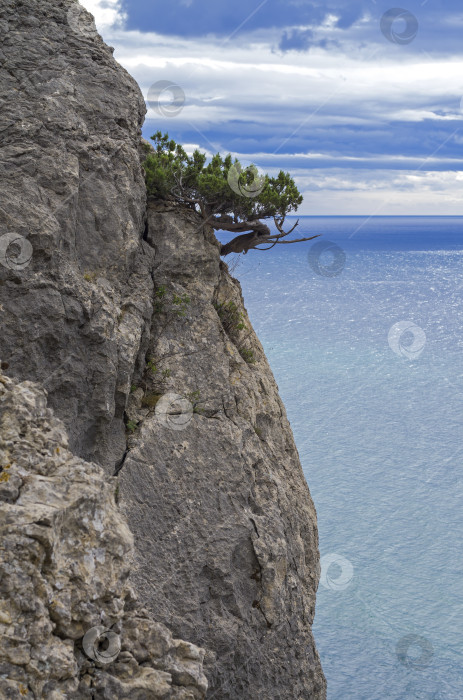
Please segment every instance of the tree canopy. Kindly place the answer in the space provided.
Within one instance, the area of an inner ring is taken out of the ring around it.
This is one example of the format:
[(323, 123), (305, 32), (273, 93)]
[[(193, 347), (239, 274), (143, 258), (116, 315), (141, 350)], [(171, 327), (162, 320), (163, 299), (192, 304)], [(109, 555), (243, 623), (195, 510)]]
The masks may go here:
[[(297, 209), (303, 200), (291, 175), (280, 170), (277, 177), (261, 174), (255, 165), (244, 166), (229, 154), (224, 157), (217, 153), (206, 165), (207, 155), (196, 149), (190, 157), (181, 145), (159, 131), (152, 137), (154, 149), (147, 144), (147, 154), (144, 165), (148, 196), (154, 199), (173, 200), (199, 211), (205, 220), (216, 230), (222, 230), (242, 234), (222, 246), (221, 254), (244, 253), (263, 244), (270, 248), (277, 244), (311, 240), (317, 236), (292, 240), (283, 240), (298, 226), (298, 221), (287, 232), (283, 228), (286, 216)], [(274, 219), (277, 233), (272, 233), (269, 227), (261, 220)]]

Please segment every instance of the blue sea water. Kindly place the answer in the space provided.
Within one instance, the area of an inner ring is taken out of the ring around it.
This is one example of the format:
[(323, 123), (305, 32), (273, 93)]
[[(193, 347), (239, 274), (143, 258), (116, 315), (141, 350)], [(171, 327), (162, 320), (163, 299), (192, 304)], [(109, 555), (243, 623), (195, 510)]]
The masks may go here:
[[(270, 252), (251, 251), (239, 259), (227, 258), (241, 282), (247, 309), (272, 366), (295, 436), (302, 463), (318, 513), (322, 575), (317, 598), (314, 633), (328, 683), (328, 700), (461, 700), (463, 696), (463, 486), (462, 462), (463, 336), (463, 217), (302, 217), (298, 234), (323, 233), (318, 241), (274, 247)], [(324, 252), (312, 246), (326, 240)]]

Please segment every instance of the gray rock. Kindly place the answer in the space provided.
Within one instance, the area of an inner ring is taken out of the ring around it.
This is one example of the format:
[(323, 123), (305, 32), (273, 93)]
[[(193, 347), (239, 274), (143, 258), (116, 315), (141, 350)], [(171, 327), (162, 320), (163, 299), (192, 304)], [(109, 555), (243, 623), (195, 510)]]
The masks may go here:
[[(258, 700), (325, 699), (325, 683), (311, 631), (319, 569), (316, 517), (287, 418), (265, 355), (247, 317), (239, 285), (220, 260), (217, 238), (193, 211), (151, 204), (147, 213), (140, 130), (145, 108), (140, 91), (96, 33), (91, 16), (72, 0), (0, 0), (0, 25), (4, 40), (0, 53), (1, 204), (0, 209), (0, 357), (11, 376), (40, 383), (48, 392), (48, 402), (68, 430), (70, 452), (50, 484), (38, 465), (43, 461), (41, 438), (21, 446), (34, 478), (14, 469), (0, 483), (0, 495), (8, 510), (27, 497), (32, 519), (20, 525), (25, 539), (24, 572), (14, 560), (21, 606), (31, 606), (31, 632), (9, 634), (1, 650), (12, 698), (19, 682), (40, 690), (39, 670), (47, 680), (47, 698), (58, 698), (62, 683), (79, 681), (81, 697), (94, 690), (107, 698), (200, 697), (204, 690), (199, 646), (206, 648), (205, 667), (210, 686), (208, 698)], [(88, 671), (72, 647), (95, 611), (91, 602), (95, 594), (106, 621), (130, 631), (130, 642), (117, 659), (118, 672)], [(107, 486), (114, 491), (111, 475), (119, 473), (121, 504), (136, 541), (130, 581), (160, 627), (155, 634), (146, 613), (124, 616), (128, 603), (114, 583), (129, 574), (120, 561), (130, 550), (131, 533), (109, 508)], [(84, 528), (69, 542), (62, 534), (68, 506), (72, 523), (101, 507), (109, 513), (101, 535), (111, 555), (109, 579), (92, 581), (97, 533)], [(65, 592), (56, 592), (57, 620), (52, 617), (40, 566), (55, 549), (63, 561), (75, 559), (81, 597), (73, 595), (73, 579), (65, 565)], [(62, 427), (53, 424), (58, 440), (65, 440)], [(186, 642), (174, 642), (163, 625)], [(96, 463), (105, 468), (106, 484)]]
[(139, 425), (128, 441), (129, 451), (121, 471), (123, 507), (136, 540), (137, 568), (133, 575), (136, 588), (157, 619), (166, 623), (175, 633), (207, 648), (206, 671), (210, 685), (210, 697), (258, 699), (325, 698), (325, 683), (311, 631), (319, 573), (316, 516), (283, 405), (261, 345), (251, 327), (243, 302), (239, 283), (229, 275), (225, 264), (220, 262), (218, 242), (196, 213), (160, 205), (149, 207), (148, 242), (156, 249), (155, 303), (148, 354), (150, 361), (130, 404), (131, 418)]
[[(137, 603), (134, 592), (128, 583), (133, 551), (133, 538), (116, 505), (117, 485), (115, 477), (108, 479), (101, 467), (75, 457), (68, 449), (68, 438), (64, 427), (47, 407), (46, 393), (32, 382), (17, 383), (0, 374), (0, 698), (84, 699), (88, 698), (161, 699), (200, 699), (205, 697), (207, 682), (202, 670), (204, 651), (187, 642), (174, 639), (166, 627), (153, 621)], [(109, 643), (106, 656), (102, 644), (106, 635)]]
[[(22, 3), (0, 0), (0, 25), (4, 27), (0, 55), (1, 137), (0, 178), (2, 193), (0, 212), (0, 306), (2, 317), (0, 355), (14, 376), (40, 381), (48, 391), (50, 404), (69, 427), (71, 449), (80, 455), (112, 467), (125, 449), (123, 414), (135, 368), (144, 355), (151, 304), (153, 251), (142, 239), (145, 223), (146, 196), (139, 155), (141, 125), (146, 109), (137, 84), (113, 58), (111, 51), (96, 33), (92, 16), (72, 0), (26, 0)], [(16, 245), (31, 246), (32, 258), (23, 259), (14, 243), (5, 251), (8, 233), (16, 236)]]

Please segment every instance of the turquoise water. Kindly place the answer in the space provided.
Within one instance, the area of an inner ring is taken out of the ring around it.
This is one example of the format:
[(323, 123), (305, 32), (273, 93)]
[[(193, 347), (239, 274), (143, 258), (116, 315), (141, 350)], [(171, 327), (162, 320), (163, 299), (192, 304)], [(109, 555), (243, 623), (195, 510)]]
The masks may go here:
[(312, 249), (314, 242), (278, 247), (269, 252), (253, 251), (241, 257), (234, 274), (240, 279), (247, 307), (278, 382), (318, 514), (322, 568), (314, 630), (327, 680), (329, 700), (463, 699), (463, 490), (462, 461), (463, 335), (462, 331), (463, 243), (463, 218), (336, 217), (302, 218), (299, 232), (322, 233), (329, 250)]

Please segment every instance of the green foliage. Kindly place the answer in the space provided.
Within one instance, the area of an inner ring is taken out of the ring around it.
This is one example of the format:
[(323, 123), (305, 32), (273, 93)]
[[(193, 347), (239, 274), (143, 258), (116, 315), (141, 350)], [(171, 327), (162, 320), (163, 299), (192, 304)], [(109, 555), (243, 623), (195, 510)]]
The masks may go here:
[(241, 356), (245, 361), (245, 362), (249, 364), (253, 364), (256, 362), (256, 358), (254, 357), (254, 353), (252, 349), (244, 348), (239, 348), (239, 352)]
[(240, 331), (248, 330), (244, 322), (244, 315), (233, 301), (227, 302), (216, 302), (213, 304), (218, 314), (225, 331), (234, 342), (242, 358), (249, 364), (254, 364), (256, 361), (253, 350), (245, 347), (244, 344), (249, 336), (250, 332), (242, 338), (238, 340)]
[(172, 300), (173, 305), (180, 307), (174, 310), (175, 314), (180, 317), (185, 317), (187, 308), (190, 303), (190, 299), (187, 294), (179, 295), (174, 293)]
[(246, 330), (246, 326), (244, 322), (244, 314), (241, 312), (233, 301), (228, 302), (214, 303), (214, 307), (218, 314), (224, 329), (227, 333), (231, 333), (234, 331)]
[(166, 292), (166, 288), (164, 285), (160, 285), (156, 290), (154, 296), (154, 312), (161, 313), (164, 309), (164, 299)]
[(146, 365), (149, 372), (153, 375), (155, 375), (157, 373), (158, 369), (155, 363), (155, 362), (154, 358), (150, 358), (147, 362)]
[[(172, 310), (175, 315), (179, 317), (184, 317), (191, 300), (187, 294), (181, 294), (179, 295), (173, 292), (170, 301), (173, 307), (177, 307)], [(156, 289), (154, 297), (155, 297), (154, 310), (157, 313), (162, 313), (167, 311), (166, 305), (168, 302), (166, 286), (162, 285)]]
[(84, 280), (89, 281), (87, 282), (95, 283), (97, 279), (98, 275), (98, 271), (86, 271), (83, 276)]
[(151, 145), (147, 142), (143, 140), (142, 139), (141, 146), (141, 147), (146, 155), (150, 154), (152, 151)]
[(136, 429), (138, 424), (135, 421), (129, 420), (126, 424), (127, 431), (131, 433), (135, 432)]
[[(145, 178), (148, 194), (155, 199), (167, 199), (171, 197), (172, 189), (177, 183), (177, 179), (183, 174), (186, 185), (192, 184), (195, 177), (194, 169), (190, 159), (181, 145), (177, 144), (174, 140), (168, 138), (168, 134), (162, 135), (159, 130), (152, 138), (155, 145), (155, 151), (148, 154), (143, 164), (145, 172)], [(198, 172), (203, 168), (206, 158), (205, 154), (198, 164)]]
[[(258, 174), (256, 166), (243, 167), (240, 162), (229, 154), (223, 157), (218, 152), (206, 165), (206, 155), (197, 150), (189, 157), (183, 147), (159, 131), (152, 138), (154, 145), (154, 152), (149, 153), (143, 164), (148, 196), (155, 199), (176, 200), (195, 209), (199, 207), (204, 216), (230, 217), (235, 223), (272, 217), (283, 218), (292, 211), (296, 211), (303, 199), (289, 173), (280, 171), (277, 177), (263, 176), (254, 194), (243, 195), (243, 190), (251, 193)], [(230, 184), (232, 174), (239, 186), (232, 188)]]

